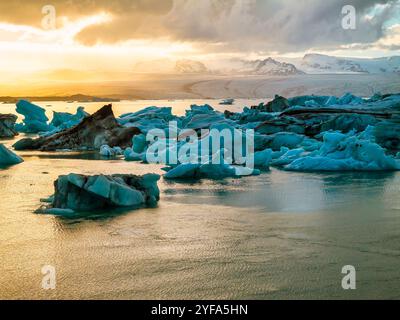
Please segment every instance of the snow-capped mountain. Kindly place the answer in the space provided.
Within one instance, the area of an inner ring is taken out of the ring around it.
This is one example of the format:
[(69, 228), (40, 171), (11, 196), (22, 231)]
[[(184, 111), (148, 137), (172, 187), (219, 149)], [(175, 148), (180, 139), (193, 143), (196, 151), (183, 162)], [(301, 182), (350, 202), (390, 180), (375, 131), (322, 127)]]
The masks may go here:
[(318, 73), (366, 73), (371, 74), (394, 73), (400, 73), (400, 56), (368, 59), (364, 58), (347, 58), (337, 57), (319, 54), (306, 54), (301, 61), (297, 62), (297, 67), (307, 73), (313, 74)]
[(202, 62), (191, 60), (177, 60), (176, 64), (174, 69), (176, 73), (191, 74), (201, 74), (208, 73), (208, 70), (206, 66)]
[(235, 73), (245, 74), (260, 75), (270, 75), (272, 76), (277, 75), (281, 76), (302, 74), (305, 73), (296, 68), (295, 65), (288, 63), (284, 62), (280, 62), (271, 58), (268, 58), (263, 60), (257, 60), (249, 61), (241, 60), (238, 62), (242, 65), (236, 69), (231, 70)]
[(207, 64), (200, 61), (185, 59), (181, 60), (163, 59), (138, 62), (134, 67), (134, 72), (140, 73), (183, 74), (209, 74), (232, 75), (254, 75), (277, 76), (286, 76), (308, 74), (400, 74), (400, 56), (366, 59), (368, 58), (345, 58), (312, 53), (314, 54), (307, 54), (302, 58), (277, 58), (279, 61), (272, 58), (253, 60), (233, 59), (225, 60), (207, 61)]

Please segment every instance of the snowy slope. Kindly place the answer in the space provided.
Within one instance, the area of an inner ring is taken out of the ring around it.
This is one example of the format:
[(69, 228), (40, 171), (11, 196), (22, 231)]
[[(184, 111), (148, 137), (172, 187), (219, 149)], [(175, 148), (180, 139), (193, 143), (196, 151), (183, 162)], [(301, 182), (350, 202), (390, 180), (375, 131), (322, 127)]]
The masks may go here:
[(306, 54), (300, 62), (296, 63), (298, 68), (303, 71), (310, 74), (323, 73), (366, 73), (373, 74), (400, 73), (400, 56), (369, 59), (357, 58), (346, 58), (317, 54)]
[(242, 60), (241, 62), (242, 66), (235, 70), (236, 72), (245, 74), (266, 75), (292, 75), (301, 74), (304, 72), (299, 71), (293, 64), (282, 62), (277, 61), (271, 58), (266, 58), (268, 59), (260, 60), (246, 61)]
[(177, 60), (176, 64), (174, 69), (176, 73), (195, 74), (201, 74), (208, 73), (208, 69), (207, 68), (202, 62), (191, 60)]

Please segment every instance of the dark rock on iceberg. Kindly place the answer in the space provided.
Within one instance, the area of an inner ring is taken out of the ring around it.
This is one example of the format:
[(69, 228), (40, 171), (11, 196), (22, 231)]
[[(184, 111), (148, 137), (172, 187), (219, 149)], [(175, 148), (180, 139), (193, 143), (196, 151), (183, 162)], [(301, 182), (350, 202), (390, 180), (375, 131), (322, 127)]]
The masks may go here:
[(266, 104), (261, 104), (257, 106), (253, 106), (252, 109), (254, 109), (267, 112), (281, 112), (289, 108), (290, 106), (289, 101), (285, 98), (281, 96), (277, 95), (276, 95), (274, 99)]
[(17, 119), (17, 116), (12, 114), (0, 114), (0, 138), (10, 138), (15, 136), (19, 134), (17, 132), (14, 128), (15, 123)]
[(103, 107), (98, 111), (92, 115), (85, 118), (77, 125), (73, 127), (52, 135), (33, 139), (23, 139), (17, 142), (13, 147), (17, 150), (23, 150), (27, 149), (31, 150), (52, 151), (64, 149), (79, 150), (97, 150), (103, 145), (107, 145), (111, 147), (118, 146), (122, 148), (130, 146), (132, 137), (140, 133), (139, 129), (135, 127), (125, 127), (117, 123), (112, 110), (112, 104)]

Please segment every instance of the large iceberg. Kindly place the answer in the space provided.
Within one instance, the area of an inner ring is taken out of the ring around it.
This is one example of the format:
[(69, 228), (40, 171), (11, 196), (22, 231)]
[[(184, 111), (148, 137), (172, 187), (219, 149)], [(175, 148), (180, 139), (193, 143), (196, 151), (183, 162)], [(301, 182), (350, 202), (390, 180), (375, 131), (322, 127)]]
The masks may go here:
[(127, 127), (134, 127), (139, 128), (141, 132), (146, 133), (150, 130), (156, 128), (163, 129), (167, 128), (170, 121), (178, 121), (178, 117), (174, 116), (171, 111), (173, 109), (170, 107), (162, 107), (160, 108), (152, 106), (136, 112), (132, 113), (127, 113), (122, 115), (117, 119), (118, 123)]
[(300, 171), (367, 171), (390, 170), (400, 170), (400, 161), (389, 155), (386, 155), (385, 150), (371, 139), (371, 135), (372, 127), (370, 127), (364, 132), (357, 135), (353, 132), (346, 134), (338, 132), (328, 132), (323, 135), (323, 143), (320, 149), (309, 154), (299, 153), (297, 158), (295, 157), (293, 161), (285, 166), (285, 170)]
[(86, 112), (85, 112), (83, 107), (78, 107), (76, 113), (74, 114), (69, 113), (65, 112), (53, 112), (53, 117), (51, 123), (50, 121), (50, 126), (54, 128), (52, 131), (44, 133), (44, 135), (48, 136), (72, 127), (78, 125), (84, 118), (89, 116), (90, 115)]
[(24, 116), (23, 122), (16, 125), (17, 131), (28, 133), (36, 133), (49, 131), (54, 130), (54, 127), (47, 124), (48, 118), (45, 113), (45, 109), (38, 106), (25, 100), (19, 100), (16, 105), (16, 112)]
[(160, 195), (157, 183), (160, 177), (158, 174), (146, 174), (142, 176), (128, 175), (112, 175), (108, 176), (104, 175), (87, 176), (78, 174), (61, 175), (55, 182), (55, 193), (51, 200), (51, 204), (43, 207), (38, 210), (39, 213), (57, 213), (86, 212), (115, 207), (127, 207), (136, 208), (145, 206), (149, 207), (157, 205)]
[(192, 180), (204, 178), (213, 179), (221, 179), (229, 177), (238, 177), (254, 175), (259, 175), (261, 170), (248, 168), (243, 166), (235, 166), (227, 164), (216, 164), (186, 163), (182, 163), (177, 166), (170, 169), (164, 176), (165, 179), (187, 179)]
[(6, 166), (18, 164), (24, 161), (23, 160), (23, 159), (11, 151), (6, 148), (3, 144), (0, 144), (0, 165), (2, 166)]
[(89, 114), (85, 112), (83, 107), (78, 107), (76, 114), (73, 114), (65, 112), (53, 112), (53, 117), (52, 122), (48, 123), (49, 120), (45, 113), (45, 109), (30, 102), (25, 100), (19, 100), (16, 105), (16, 112), (24, 116), (22, 123), (18, 123), (15, 127), (17, 131), (27, 133), (39, 133), (44, 136), (49, 136), (53, 134), (72, 127), (80, 123), (85, 117), (89, 116)]

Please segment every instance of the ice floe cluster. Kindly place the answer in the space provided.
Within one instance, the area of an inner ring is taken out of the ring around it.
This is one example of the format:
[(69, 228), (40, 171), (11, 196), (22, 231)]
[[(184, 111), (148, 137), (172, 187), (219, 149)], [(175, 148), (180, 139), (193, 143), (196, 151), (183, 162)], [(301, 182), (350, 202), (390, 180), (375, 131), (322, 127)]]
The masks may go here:
[(64, 112), (53, 112), (53, 120), (49, 123), (49, 119), (46, 115), (46, 110), (43, 108), (25, 100), (19, 100), (16, 105), (16, 112), (20, 114), (24, 117), (21, 123), (16, 124), (15, 127), (18, 132), (29, 133), (40, 133), (44, 135), (50, 135), (74, 126), (80, 123), (88, 114), (85, 112), (83, 107), (78, 107), (76, 114), (72, 114)]
[(22, 161), (23, 163), (23, 159), (10, 150), (6, 148), (3, 144), (0, 144), (0, 166), (9, 166), (21, 163)]
[[(189, 179), (206, 177), (216, 178), (260, 174), (257, 168), (266, 170), (271, 166), (293, 171), (357, 171), (400, 170), (400, 163), (396, 156), (400, 149), (400, 95), (387, 95), (375, 94), (372, 98), (365, 99), (349, 94), (340, 97), (326, 96), (304, 96), (287, 99), (278, 95), (269, 103), (246, 108), (241, 113), (233, 113), (229, 111), (222, 113), (207, 105), (192, 105), (183, 117), (174, 116), (169, 108), (149, 107), (138, 112), (124, 115), (117, 119), (123, 126), (134, 126), (141, 129), (142, 133), (133, 137), (132, 146), (124, 150), (125, 160), (149, 162), (149, 154), (157, 153), (159, 161), (167, 165), (164, 177), (168, 179)], [(209, 138), (203, 134), (203, 129), (222, 131), (243, 132), (249, 129), (254, 129), (253, 162), (251, 167), (226, 160), (224, 147), (206, 155), (211, 159), (219, 158), (220, 162), (203, 162), (198, 160), (205, 154), (201, 142)], [(170, 163), (170, 155), (179, 154), (182, 148), (188, 149), (188, 144), (198, 150), (198, 158)], [(159, 144), (160, 139), (154, 139), (151, 135), (155, 128), (165, 132), (166, 143), (155, 151), (154, 144)], [(194, 130), (198, 137), (196, 144), (178, 138), (186, 134), (187, 130)], [(170, 135), (172, 130), (178, 139), (177, 143), (171, 143)]]
[[(400, 94), (376, 94), (369, 98), (363, 98), (348, 94), (341, 97), (308, 95), (290, 98), (279, 96), (267, 103), (244, 108), (242, 112), (218, 111), (209, 105), (192, 105), (183, 116), (173, 115), (171, 107), (148, 107), (136, 112), (126, 113), (116, 119), (109, 104), (90, 116), (80, 107), (75, 115), (64, 113), (55, 113), (49, 124), (43, 108), (21, 100), (17, 105), (17, 111), (24, 116), (23, 122), (16, 125), (16, 129), (23, 132), (41, 132), (37, 139), (22, 139), (13, 146), (18, 150), (32, 149), (47, 150), (71, 149), (76, 150), (97, 150), (102, 157), (111, 159), (122, 158), (127, 161), (139, 161), (145, 163), (157, 163), (163, 165), (164, 179), (190, 179), (235, 177), (258, 175), (272, 167), (290, 171), (369, 171), (400, 170)], [(128, 178), (121, 176), (105, 176), (87, 177), (76, 175), (59, 177), (55, 198), (51, 201), (53, 208), (72, 210), (87, 209), (88, 201), (100, 197), (99, 206), (121, 206), (154, 203), (157, 197), (155, 176)], [(14, 164), (23, 160), (1, 145), (0, 150), (0, 163)], [(147, 185), (151, 185), (151, 192), (146, 191)], [(86, 196), (76, 200), (82, 194)], [(78, 207), (74, 207), (75, 199)]]

